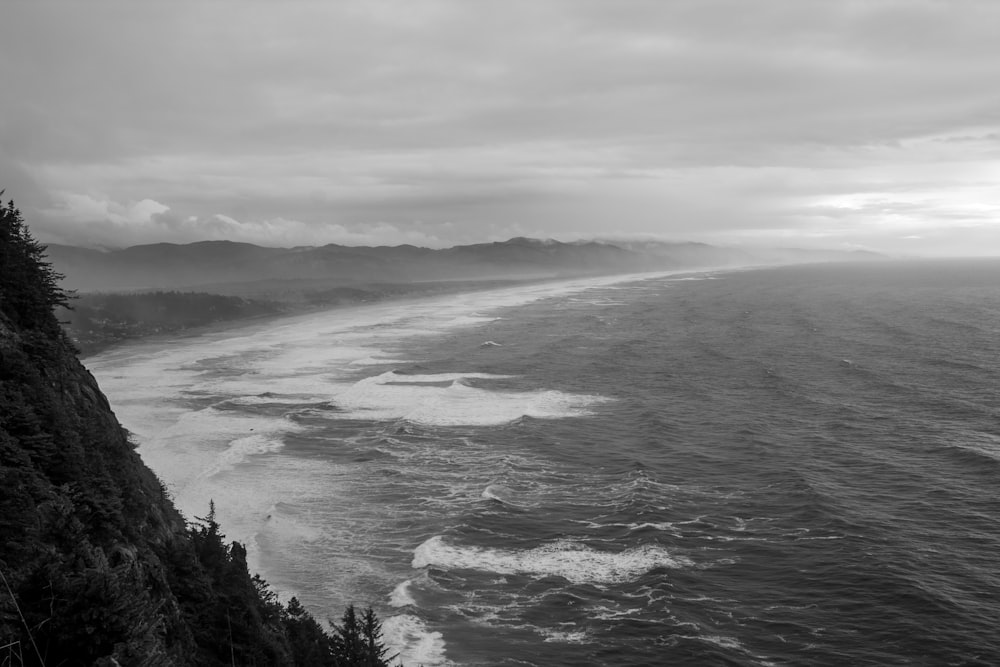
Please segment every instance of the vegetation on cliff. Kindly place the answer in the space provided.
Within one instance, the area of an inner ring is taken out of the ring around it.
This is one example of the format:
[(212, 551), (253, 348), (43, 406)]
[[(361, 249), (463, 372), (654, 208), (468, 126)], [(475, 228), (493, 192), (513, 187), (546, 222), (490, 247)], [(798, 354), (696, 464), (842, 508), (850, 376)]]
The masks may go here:
[(210, 507), (207, 517), (188, 524), (174, 508), (158, 479), (142, 462), (90, 373), (80, 364), (52, 309), (67, 304), (67, 294), (59, 288), (59, 276), (45, 260), (45, 248), (32, 238), (13, 202), (0, 209), (0, 575), (0, 641), (5, 665), (387, 665), (376, 617), (368, 611), (358, 617), (352, 608), (330, 636), (294, 599), (283, 605), (263, 580), (248, 573), (244, 546), (226, 541)]

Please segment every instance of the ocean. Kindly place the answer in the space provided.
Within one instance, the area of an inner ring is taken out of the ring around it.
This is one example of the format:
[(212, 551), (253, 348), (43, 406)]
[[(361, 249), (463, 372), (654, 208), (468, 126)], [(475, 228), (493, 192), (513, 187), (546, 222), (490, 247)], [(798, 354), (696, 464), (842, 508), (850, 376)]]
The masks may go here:
[(286, 598), (295, 594), (318, 618), (338, 620), (345, 604), (372, 605), (383, 620), (386, 640), (408, 665), (1000, 665), (1000, 260), (925, 260), (592, 278), (327, 311), (183, 338), (134, 344), (86, 360), (147, 463), (161, 476), (187, 517), (205, 516), (212, 500), (226, 535), (247, 545), (253, 566)]

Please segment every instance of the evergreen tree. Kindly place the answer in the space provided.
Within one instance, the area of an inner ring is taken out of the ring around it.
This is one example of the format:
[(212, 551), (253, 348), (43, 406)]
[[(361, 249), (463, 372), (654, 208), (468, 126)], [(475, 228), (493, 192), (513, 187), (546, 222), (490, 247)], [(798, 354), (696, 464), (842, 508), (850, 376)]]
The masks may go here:
[(389, 649), (382, 644), (382, 624), (370, 607), (365, 609), (361, 619), (361, 631), (365, 646), (365, 653), (368, 661), (368, 665), (380, 667), (387, 664), (399, 655), (387, 656)]
[(35, 240), (29, 231), (20, 212), (11, 199), (5, 207), (0, 201), (0, 306), (19, 326), (50, 332), (58, 329), (58, 324), (51, 310), (57, 306), (69, 307), (70, 294), (61, 288), (59, 284), (63, 276), (54, 270), (45, 255), (46, 247)]
[(382, 625), (371, 608), (366, 608), (359, 617), (353, 605), (349, 605), (345, 611), (340, 625), (335, 625), (332, 641), (336, 665), (346, 667), (389, 667), (391, 662), (396, 656), (387, 656), (389, 650), (382, 644)]
[(292, 648), (294, 664), (299, 665), (306, 665), (319, 667), (332, 666), (341, 664), (335, 661), (333, 641), (323, 630), (319, 623), (310, 615), (296, 598), (292, 597), (284, 611), (284, 622), (285, 630)]

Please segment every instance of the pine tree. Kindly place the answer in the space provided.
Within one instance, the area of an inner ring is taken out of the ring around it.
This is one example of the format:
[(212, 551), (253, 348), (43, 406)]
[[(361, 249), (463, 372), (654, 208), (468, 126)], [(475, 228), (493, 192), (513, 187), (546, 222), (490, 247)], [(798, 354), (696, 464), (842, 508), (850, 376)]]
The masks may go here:
[(20, 212), (11, 199), (6, 206), (0, 205), (0, 305), (21, 327), (49, 332), (58, 330), (58, 324), (52, 312), (55, 306), (69, 307), (70, 294), (59, 286), (64, 276), (55, 271), (45, 257), (46, 247), (35, 240), (29, 231)]
[(365, 646), (365, 652), (368, 664), (374, 667), (380, 667), (389, 665), (389, 661), (394, 660), (398, 655), (387, 656), (389, 649), (382, 644), (382, 624), (369, 606), (363, 613), (361, 619), (361, 631)]
[(388, 649), (382, 644), (382, 625), (371, 608), (366, 608), (359, 617), (353, 605), (349, 605), (342, 618), (342, 625), (334, 625), (333, 651), (337, 666), (347, 667), (388, 667), (396, 655), (387, 657)]

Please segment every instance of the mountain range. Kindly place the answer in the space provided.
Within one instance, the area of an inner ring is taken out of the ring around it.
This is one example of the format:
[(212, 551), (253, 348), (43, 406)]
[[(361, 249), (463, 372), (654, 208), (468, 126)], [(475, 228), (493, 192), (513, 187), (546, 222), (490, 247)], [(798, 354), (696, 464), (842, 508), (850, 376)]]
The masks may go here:
[(671, 243), (655, 241), (592, 241), (568, 243), (519, 237), (505, 241), (434, 249), (406, 245), (369, 247), (338, 246), (276, 248), (226, 241), (206, 241), (187, 244), (160, 243), (107, 251), (60, 245), (48, 245), (48, 255), (55, 269), (66, 276), (65, 285), (82, 292), (163, 289), (197, 289), (223, 293), (233, 286), (293, 281), (332, 285), (462, 280), (527, 279), (679, 269), (709, 268), (817, 261), (843, 261), (880, 258), (876, 253), (793, 249), (732, 249), (697, 243)]

